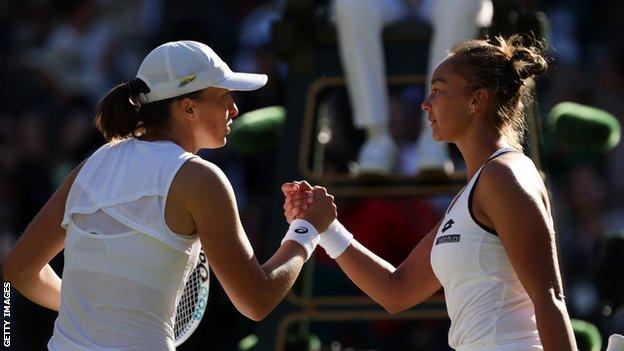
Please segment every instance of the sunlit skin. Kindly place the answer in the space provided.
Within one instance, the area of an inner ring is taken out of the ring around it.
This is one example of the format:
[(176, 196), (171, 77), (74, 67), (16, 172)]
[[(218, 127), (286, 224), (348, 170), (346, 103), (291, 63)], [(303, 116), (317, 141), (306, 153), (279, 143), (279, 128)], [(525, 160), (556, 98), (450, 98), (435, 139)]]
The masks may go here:
[[(197, 120), (194, 125), (189, 125), (191, 126), (198, 144), (206, 148), (218, 148), (224, 146), (227, 141), (227, 135), (230, 133), (233, 120), (238, 114), (238, 109), (228, 89), (210, 87), (202, 91), (202, 96), (199, 101), (195, 101), (194, 108), (197, 114)], [(188, 108), (184, 103), (183, 107)]]
[(421, 106), (428, 115), (428, 119), (431, 125), (434, 140), (441, 142), (455, 143), (466, 161), (469, 178), (475, 173), (480, 165), (496, 150), (510, 145), (489, 120), (494, 118), (492, 109), (491, 94), (486, 88), (472, 89), (468, 86), (468, 81), (457, 72), (450, 57), (442, 61), (435, 70), (431, 81), (431, 92)]
[(430, 93), (420, 107), (428, 114), (428, 119), (433, 131), (433, 140), (440, 141), (452, 142), (458, 139), (471, 121), (471, 115), (468, 106), (470, 100), (470, 96), (466, 92), (467, 81), (461, 76), (453, 71), (449, 62), (446, 60), (440, 63), (434, 72), (431, 82), (431, 88)]
[(160, 133), (148, 130), (141, 140), (171, 140), (181, 146), (187, 151), (194, 153), (203, 148), (219, 148), (225, 145), (227, 141), (227, 136), (230, 132), (233, 120), (238, 114), (238, 108), (228, 89), (210, 87), (202, 90), (200, 98), (196, 99), (185, 98), (174, 101), (170, 106), (171, 120), (168, 131)]

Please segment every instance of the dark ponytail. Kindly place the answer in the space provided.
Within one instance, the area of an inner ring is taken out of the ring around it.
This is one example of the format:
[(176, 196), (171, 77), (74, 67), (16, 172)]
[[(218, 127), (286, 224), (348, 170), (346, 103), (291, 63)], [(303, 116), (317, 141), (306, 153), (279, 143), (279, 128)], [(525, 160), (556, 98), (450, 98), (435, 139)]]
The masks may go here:
[(201, 90), (175, 97), (144, 104), (140, 104), (138, 97), (141, 93), (145, 94), (150, 92), (149, 87), (139, 77), (131, 81), (117, 85), (102, 98), (97, 107), (97, 112), (94, 121), (96, 127), (107, 141), (118, 140), (143, 135), (147, 129), (157, 132), (162, 132), (169, 126), (170, 106), (173, 101), (185, 98), (197, 100), (201, 98)]
[(140, 115), (140, 106), (138, 99), (138, 94), (149, 92), (147, 85), (141, 80), (137, 78), (132, 81), (120, 84), (109, 91), (100, 101), (97, 107), (97, 111), (94, 123), (96, 127), (107, 141), (122, 139), (132, 136), (136, 136), (138, 131), (142, 126)]

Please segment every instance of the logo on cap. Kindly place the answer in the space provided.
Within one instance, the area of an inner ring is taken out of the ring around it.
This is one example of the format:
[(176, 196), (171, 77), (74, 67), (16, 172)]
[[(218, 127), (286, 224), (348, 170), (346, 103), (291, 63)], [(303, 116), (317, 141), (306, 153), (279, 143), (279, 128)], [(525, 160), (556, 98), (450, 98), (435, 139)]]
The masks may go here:
[(190, 75), (183, 77), (178, 86), (179, 87), (183, 87), (196, 79), (196, 74), (191, 74), (193, 75)]
[(304, 227), (298, 227), (300, 228), (296, 228), (294, 231), (299, 234), (304, 234), (308, 232), (308, 229)]

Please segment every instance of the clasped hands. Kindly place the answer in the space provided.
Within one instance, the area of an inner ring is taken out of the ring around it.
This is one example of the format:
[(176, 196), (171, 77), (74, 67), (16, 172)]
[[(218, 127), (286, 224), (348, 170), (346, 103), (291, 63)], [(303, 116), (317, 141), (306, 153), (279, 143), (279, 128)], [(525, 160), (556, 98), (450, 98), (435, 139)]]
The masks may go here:
[(296, 181), (285, 183), (280, 187), (285, 197), (284, 206), (284, 216), (289, 224), (295, 219), (304, 219), (314, 226), (319, 233), (325, 232), (337, 216), (337, 208), (334, 202), (334, 197), (328, 193), (324, 187), (318, 186), (313, 187), (306, 181)]

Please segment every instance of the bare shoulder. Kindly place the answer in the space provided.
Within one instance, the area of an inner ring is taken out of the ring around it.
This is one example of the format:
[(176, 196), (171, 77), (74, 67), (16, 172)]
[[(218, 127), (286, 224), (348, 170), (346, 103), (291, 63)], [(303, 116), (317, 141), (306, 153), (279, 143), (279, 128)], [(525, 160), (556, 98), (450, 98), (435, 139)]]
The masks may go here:
[(488, 162), (482, 171), (479, 181), (479, 186), (484, 190), (492, 192), (501, 196), (508, 192), (521, 191), (533, 193), (537, 194), (542, 193), (545, 189), (544, 183), (541, 176), (532, 160), (523, 154), (518, 152), (512, 152), (500, 156)]
[(184, 163), (178, 172), (175, 181), (179, 181), (183, 183), (187, 183), (191, 185), (195, 185), (199, 183), (206, 185), (213, 182), (217, 183), (228, 179), (219, 167), (212, 163), (203, 159), (197, 157), (189, 160)]
[(230, 187), (229, 181), (223, 171), (216, 165), (200, 158), (193, 158), (184, 163), (173, 181), (187, 190), (193, 190), (202, 192), (222, 189), (224, 187)]
[(171, 190), (171, 196), (179, 203), (189, 209), (199, 206), (204, 207), (208, 203), (219, 203), (225, 201), (234, 201), (233, 191), (230, 183), (224, 172), (216, 165), (200, 158), (193, 158), (184, 163), (176, 175), (173, 182)]
[(518, 237), (525, 238), (528, 232), (547, 236), (553, 229), (553, 223), (550, 203), (544, 182), (532, 161), (527, 156), (517, 153), (503, 155), (489, 162), (484, 168), (476, 188), (477, 208), (477, 215), (482, 214), (483, 223), (494, 228), (501, 238)]

